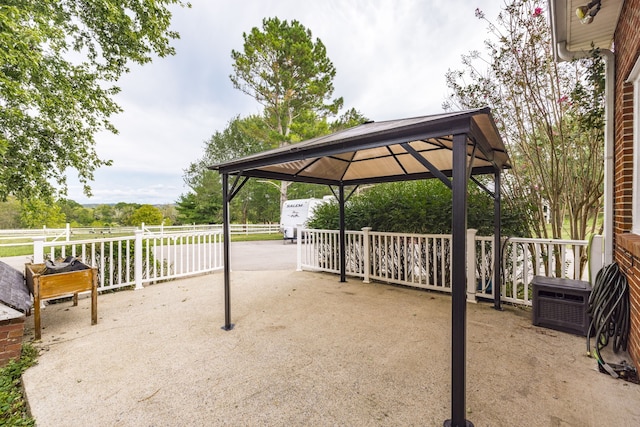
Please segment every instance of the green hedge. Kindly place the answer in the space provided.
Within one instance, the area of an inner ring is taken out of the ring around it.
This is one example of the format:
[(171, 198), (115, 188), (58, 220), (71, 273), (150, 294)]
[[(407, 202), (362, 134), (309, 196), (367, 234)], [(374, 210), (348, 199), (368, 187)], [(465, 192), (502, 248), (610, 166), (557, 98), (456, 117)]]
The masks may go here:
[[(418, 181), (411, 181), (376, 185), (352, 196), (345, 206), (345, 216), (346, 228), (350, 230), (359, 230), (364, 227), (372, 227), (373, 231), (431, 234), (451, 234), (452, 211), (452, 191), (437, 179)], [(494, 202), (490, 196), (474, 184), (470, 182), (468, 202), (468, 227), (477, 229), (479, 235), (492, 235), (494, 230), (493, 222)], [(319, 206), (308, 225), (312, 228), (321, 229), (339, 229), (339, 206), (335, 202)], [(521, 213), (508, 210), (504, 204), (501, 211), (502, 221), (502, 234), (522, 236), (527, 235)]]

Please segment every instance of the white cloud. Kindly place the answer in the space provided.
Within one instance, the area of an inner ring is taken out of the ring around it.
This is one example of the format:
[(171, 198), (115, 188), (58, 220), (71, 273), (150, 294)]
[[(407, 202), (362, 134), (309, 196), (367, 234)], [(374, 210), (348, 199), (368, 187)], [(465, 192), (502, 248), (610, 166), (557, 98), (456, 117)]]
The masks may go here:
[(232, 73), (230, 53), (232, 49), (242, 50), (242, 33), (261, 26), (262, 18), (269, 17), (299, 21), (326, 45), (328, 55), (337, 70), (334, 96), (344, 96), (345, 108), (353, 107), (374, 121), (437, 113), (446, 95), (445, 74), (448, 68), (461, 68), (460, 56), (473, 49), (483, 50), (482, 42), (487, 38), (486, 23), (474, 17), (475, 7), (483, 8), (490, 19), (497, 15), (502, 2), (455, 0), (445, 2), (410, 0), (253, 0), (221, 1), (192, 0), (193, 9), (175, 8), (172, 27), (181, 33), (181, 39), (174, 42), (177, 53), (174, 57), (156, 59), (152, 64), (134, 68), (120, 82), (123, 91), (116, 98), (125, 111), (112, 120), (121, 133), (117, 135), (103, 134), (97, 136), (97, 149), (100, 157), (114, 160), (114, 165), (98, 172), (92, 185), (94, 197), (86, 201), (76, 184), (70, 188), (69, 197), (82, 203), (130, 201), (172, 203), (182, 191), (182, 170), (201, 156), (204, 142), (217, 130), (223, 130), (231, 118), (260, 112), (260, 106), (248, 96), (233, 88), (228, 76)]
[[(145, 172), (122, 170), (115, 168), (104, 168), (96, 173), (96, 182), (101, 183), (92, 187), (93, 198), (88, 198), (82, 194), (82, 188), (76, 179), (70, 179), (69, 192), (69, 197), (79, 203), (105, 203), (109, 204), (121, 202), (148, 204), (163, 204), (172, 203), (185, 191), (182, 185), (181, 173)], [(73, 198), (70, 193), (75, 194)]]

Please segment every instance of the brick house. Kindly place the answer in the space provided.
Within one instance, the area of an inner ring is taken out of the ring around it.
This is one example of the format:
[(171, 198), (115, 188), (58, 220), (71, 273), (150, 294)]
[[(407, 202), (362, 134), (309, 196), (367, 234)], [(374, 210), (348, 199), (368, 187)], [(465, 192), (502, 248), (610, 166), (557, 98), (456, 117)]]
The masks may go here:
[[(629, 352), (635, 367), (640, 366), (640, 57), (640, 0), (549, 0), (549, 12), (555, 60), (566, 60), (586, 54), (592, 44), (601, 49), (606, 62), (607, 93), (606, 98), (605, 163), (605, 263), (617, 262), (625, 273), (630, 285), (631, 317), (631, 329)], [(577, 12), (579, 7), (584, 18), (580, 19)]]

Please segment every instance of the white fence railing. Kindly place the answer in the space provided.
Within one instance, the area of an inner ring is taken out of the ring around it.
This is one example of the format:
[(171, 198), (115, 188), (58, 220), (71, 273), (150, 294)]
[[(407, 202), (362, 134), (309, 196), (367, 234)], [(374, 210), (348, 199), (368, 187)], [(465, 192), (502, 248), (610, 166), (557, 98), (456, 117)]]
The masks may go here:
[(59, 241), (46, 242), (43, 237), (34, 238), (34, 263), (42, 263), (46, 259), (57, 259), (72, 256), (93, 267), (98, 267), (99, 291), (131, 286), (141, 289), (144, 283), (154, 282), (213, 272), (223, 268), (222, 233), (216, 230), (204, 231), (196, 231), (189, 233), (164, 233), (160, 235), (153, 233), (144, 233), (140, 230), (135, 230), (134, 235), (129, 236), (69, 241), (65, 242)]
[[(31, 230), (0, 230), (0, 247), (23, 246), (29, 245), (33, 247), (33, 263), (42, 263), (46, 259), (55, 260), (72, 256), (93, 267), (98, 267), (99, 291), (134, 286), (138, 290), (146, 283), (162, 281), (223, 270), (222, 225), (154, 226), (143, 226), (140, 229), (133, 227), (105, 228), (71, 228)], [(230, 224), (230, 230), (232, 235), (279, 233), (279, 224)]]
[[(186, 229), (144, 227), (146, 231), (134, 230), (132, 235), (94, 239), (61, 241), (48, 241), (42, 236), (33, 239), (33, 263), (72, 256), (99, 269), (99, 289), (104, 290), (133, 286), (139, 289), (145, 283), (161, 281), (212, 272), (223, 269), (222, 232), (215, 226)], [(366, 282), (374, 280), (451, 293), (451, 236), (373, 232), (369, 227), (363, 231), (346, 231), (346, 274), (361, 278)], [(602, 237), (596, 236), (590, 246), (585, 241), (509, 238), (504, 241), (500, 259), (502, 281), (500, 288), (502, 301), (532, 306), (532, 279), (537, 275), (588, 280), (590, 269), (597, 272), (602, 266)], [(467, 230), (467, 294), (469, 301), (494, 298), (493, 268), (496, 255), (492, 237), (477, 236), (475, 230)], [(339, 231), (304, 229), (298, 230), (297, 255), (298, 270), (304, 269), (340, 273)], [(244, 232), (248, 231), (246, 226), (238, 226)], [(588, 251), (591, 263), (586, 262)], [(266, 230), (255, 226), (252, 230)]]
[[(55, 241), (62, 241), (67, 242), (77, 240), (86, 240), (111, 236), (133, 235), (138, 228), (133, 226), (129, 227), (79, 227), (71, 228), (68, 223), (65, 228), (20, 229), (12, 230), (0, 230), (0, 247), (20, 247), (33, 244), (33, 240), (42, 237), (46, 242)], [(142, 224), (141, 229), (148, 233), (160, 236), (182, 234), (188, 234), (200, 232), (222, 231), (222, 224), (168, 226), (152, 226)], [(230, 224), (230, 234), (235, 235), (266, 234), (280, 233), (280, 224)]]
[[(346, 231), (346, 274), (362, 278), (366, 282), (374, 280), (446, 292), (451, 292), (451, 235), (430, 235), (372, 232), (370, 228), (365, 228), (361, 231)], [(597, 236), (590, 248), (587, 241), (510, 238), (505, 240), (500, 258), (502, 271), (501, 301), (532, 306), (532, 279), (537, 275), (588, 280), (587, 250), (591, 250), (591, 269), (597, 272), (602, 266), (602, 250), (601, 237)], [(495, 251), (492, 237), (476, 236), (476, 230), (467, 230), (467, 295), (469, 300), (494, 298), (493, 273)], [(298, 235), (305, 237), (297, 241), (298, 269), (339, 273), (339, 235), (337, 230), (324, 230), (302, 229)]]
[[(222, 224), (196, 225), (172, 226), (151, 226), (143, 224), (142, 228), (146, 231), (159, 234), (170, 233), (189, 233), (193, 231), (209, 231), (213, 230), (222, 231)], [(264, 234), (273, 234), (281, 232), (279, 224), (230, 224), (230, 234), (235, 235)]]

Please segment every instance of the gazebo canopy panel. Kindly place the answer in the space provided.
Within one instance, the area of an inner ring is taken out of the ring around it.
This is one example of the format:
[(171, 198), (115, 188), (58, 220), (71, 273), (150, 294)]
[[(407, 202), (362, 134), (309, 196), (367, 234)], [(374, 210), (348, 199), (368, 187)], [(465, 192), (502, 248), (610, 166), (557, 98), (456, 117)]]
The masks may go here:
[(489, 108), (458, 112), (379, 122), (371, 122), (331, 134), (212, 166), (209, 168), (231, 175), (335, 185), (340, 184), (345, 185), (422, 179), (435, 177), (434, 171), (451, 177), (453, 166), (453, 135), (466, 134), (467, 155), (473, 159), (471, 175), (493, 173), (497, 169), (510, 168), (510, 162), (502, 140), (497, 130)]

